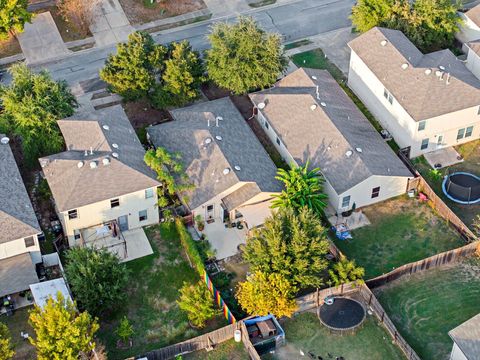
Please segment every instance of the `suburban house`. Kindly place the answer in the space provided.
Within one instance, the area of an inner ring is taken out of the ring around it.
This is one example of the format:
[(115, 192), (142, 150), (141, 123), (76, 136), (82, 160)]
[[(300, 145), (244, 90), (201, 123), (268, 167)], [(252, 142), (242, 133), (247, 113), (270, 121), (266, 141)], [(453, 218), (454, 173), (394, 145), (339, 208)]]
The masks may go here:
[[(275, 178), (277, 169), (260, 143), (242, 116), (228, 97), (171, 111), (174, 121), (147, 128), (148, 137), (154, 146), (164, 148), (171, 153), (179, 153), (186, 173), (195, 187), (181, 195), (183, 203), (193, 214), (205, 220), (205, 235), (217, 250), (217, 258), (221, 259), (233, 255), (237, 252), (237, 245), (245, 242), (245, 231), (263, 224), (266, 217), (270, 216), (271, 195), (281, 192), (282, 186)], [(241, 222), (240, 229), (231, 227), (231, 223)]]
[(311, 168), (320, 168), (325, 180), (324, 187), (332, 207), (338, 213), (372, 204), (402, 194), (406, 192), (409, 179), (412, 175), (356, 106), (327, 71), (301, 68), (277, 82), (271, 89), (249, 94), (250, 98), (255, 105), (256, 119), (284, 159), (289, 164), (303, 165), (308, 161)]
[(458, 40), (464, 45), (463, 47), (465, 51), (465, 45), (472, 41), (480, 39), (480, 5), (478, 5), (465, 12), (458, 12), (463, 21), (460, 30), (456, 35), (457, 40)]
[(477, 315), (468, 320), (448, 333), (454, 342), (450, 358), (450, 360), (471, 360), (480, 359), (480, 314)]
[(42, 262), (38, 236), (41, 230), (12, 152), (8, 143), (8, 138), (0, 134), (0, 256), (0, 297), (28, 290), (30, 284), (39, 282), (35, 265)]
[(50, 187), (55, 203), (57, 212), (70, 246), (90, 246), (107, 248), (126, 261), (150, 254), (152, 250), (142, 228), (144, 226), (158, 223), (159, 219), (156, 188), (160, 185), (156, 178), (156, 174), (143, 162), (145, 151), (121, 106), (117, 105), (112, 107), (80, 114), (57, 122), (65, 140), (67, 150), (63, 152), (39, 159), (46, 179)]
[(348, 84), (383, 126), (393, 137), (400, 147), (409, 150), (409, 156), (413, 157), (474, 140), (480, 138), (480, 81), (449, 49), (426, 54), (421, 53), (400, 31), (376, 27), (348, 43), (351, 50)]

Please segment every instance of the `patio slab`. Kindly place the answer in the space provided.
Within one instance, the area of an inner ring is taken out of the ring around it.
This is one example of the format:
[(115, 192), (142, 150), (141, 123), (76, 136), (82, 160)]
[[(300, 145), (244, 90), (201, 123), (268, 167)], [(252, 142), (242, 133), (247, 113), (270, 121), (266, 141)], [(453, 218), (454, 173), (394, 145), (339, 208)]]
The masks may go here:
[(340, 224), (344, 224), (351, 230), (357, 229), (371, 224), (369, 220), (365, 214), (361, 211), (357, 211), (352, 213), (350, 217), (344, 217), (340, 214), (337, 216), (333, 215), (328, 218), (329, 222), (334, 226)]
[(216, 251), (216, 258), (219, 260), (227, 258), (237, 254), (238, 252), (238, 246), (246, 243), (247, 229), (245, 228), (240, 230), (236, 228), (226, 228), (223, 222), (216, 218), (215, 222), (209, 224), (205, 224), (205, 227), (203, 231), (207, 239)]
[[(427, 161), (432, 168), (437, 169), (446, 167), (454, 165), (460, 163), (464, 161), (460, 156), (458, 152), (452, 147), (448, 147), (424, 154), (424, 156)], [(439, 164), (441, 166), (435, 166)]]
[(153, 254), (153, 250), (143, 228), (139, 228), (131, 230), (125, 231), (123, 233), (127, 246), (127, 257), (121, 260), (123, 262), (129, 261)]

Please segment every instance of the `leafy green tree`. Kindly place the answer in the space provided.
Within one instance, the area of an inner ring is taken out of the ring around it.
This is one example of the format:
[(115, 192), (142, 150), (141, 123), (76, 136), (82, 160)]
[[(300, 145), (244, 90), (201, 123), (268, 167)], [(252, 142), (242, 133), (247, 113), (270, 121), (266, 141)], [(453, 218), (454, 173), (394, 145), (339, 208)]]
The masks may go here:
[(276, 198), (272, 203), (272, 208), (291, 208), (298, 211), (304, 207), (311, 209), (317, 214), (322, 214), (324, 209), (327, 205), (325, 201), (328, 197), (323, 192), (323, 185), (324, 180), (319, 168), (308, 170), (309, 163), (308, 162), (303, 166), (292, 165), (290, 170), (279, 169), (276, 178), (284, 183), (285, 188)]
[(234, 24), (216, 23), (208, 37), (211, 44), (211, 49), (207, 51), (207, 68), (209, 76), (216, 84), (237, 94), (242, 94), (251, 90), (269, 87), (277, 80), (287, 63), (283, 53), (280, 35), (263, 31), (251, 17), (239, 17), (238, 22)]
[[(473, 220), (472, 225), (476, 233), (480, 236), (480, 215), (476, 215), (476, 218)], [(480, 250), (480, 247), (479, 248)]]
[(0, 87), (0, 101), (5, 109), (0, 116), (0, 122), (11, 131), (22, 138), (22, 146), (26, 163), (32, 165), (38, 157), (60, 151), (63, 145), (63, 140), (57, 124), (57, 120), (70, 116), (74, 113), (77, 103), (75, 98), (70, 91), (65, 81), (57, 82), (51, 79), (50, 75), (46, 72), (35, 74), (23, 64), (15, 64), (9, 70), (13, 77), (11, 85)]
[(186, 282), (180, 290), (180, 297), (177, 302), (181, 310), (186, 311), (189, 321), (195, 326), (201, 328), (205, 326), (206, 321), (213, 317), (215, 314), (215, 310), (213, 304), (213, 299), (211, 293), (203, 282), (201, 281), (193, 285), (187, 284)]
[(329, 250), (329, 245), (326, 239), (326, 232), (319, 219), (311, 210), (304, 208), (297, 214), (289, 207), (278, 211), (268, 218), (262, 228), (253, 230), (252, 235), (248, 238), (244, 253), (244, 259), (251, 264), (251, 271), (260, 271), (266, 274), (277, 273), (281, 275), (295, 286), (301, 288), (313, 286), (318, 287), (323, 284), (322, 274), (329, 264), (325, 257)]
[(352, 23), (356, 30), (361, 32), (365, 32), (376, 26), (379, 26), (389, 21), (393, 15), (393, 7), (396, 0), (358, 0), (356, 4), (352, 9), (352, 13), (351, 17)]
[(146, 97), (151, 91), (155, 84), (157, 76), (163, 71), (164, 66), (163, 62), (167, 53), (167, 49), (161, 45), (156, 45), (150, 34), (143, 32), (135, 32), (129, 35), (128, 43), (121, 43), (117, 45), (117, 54), (110, 54), (106, 61), (104, 68), (100, 70), (100, 78), (108, 84), (111, 91), (119, 94), (127, 100), (134, 100)]
[(23, 32), (25, 23), (29, 22), (30, 24), (33, 14), (27, 11), (28, 0), (0, 0), (0, 40), (4, 40), (8, 38), (10, 34), (12, 35)]
[(270, 314), (280, 317), (285, 316), (290, 317), (297, 308), (294, 296), (298, 290), (285, 277), (280, 274), (276, 273), (267, 274), (261, 271), (257, 271), (248, 277), (246, 282), (239, 283), (237, 288), (236, 297), (241, 306), (248, 314), (253, 315), (264, 316)]
[(144, 161), (151, 169), (157, 173), (157, 178), (162, 184), (162, 186), (158, 188), (158, 204), (161, 208), (167, 206), (168, 202), (168, 196), (172, 196), (178, 192), (178, 193), (192, 189), (193, 185), (188, 181), (188, 177), (183, 168), (181, 161), (181, 156), (177, 153), (171, 154), (165, 149), (159, 146), (156, 150), (150, 149), (147, 151), (144, 157)]
[(8, 327), (4, 324), (0, 322), (0, 360), (8, 360), (12, 359), (15, 354), (15, 352), (11, 343), (11, 338), (10, 333)]
[(74, 304), (70, 301), (65, 300), (61, 293), (59, 293), (56, 300), (50, 297), (43, 309), (36, 305), (30, 313), (29, 322), (33, 328), (36, 336), (28, 338), (36, 348), (38, 360), (77, 360), (80, 354), (84, 354), (88, 355), (95, 347), (94, 336), (99, 328), (97, 319), (91, 317), (88, 312), (78, 312)]
[(364, 268), (356, 266), (355, 261), (353, 260), (349, 260), (344, 256), (342, 256), (341, 259), (332, 266), (332, 269), (329, 270), (330, 280), (329, 282), (335, 286), (347, 283), (352, 282), (359, 284), (363, 281), (363, 277), (365, 273)]
[(126, 295), (125, 290), (129, 277), (129, 273), (125, 265), (120, 263), (118, 257), (114, 254), (104, 249), (96, 249), (88, 247), (74, 247), (66, 253), (67, 262), (65, 268), (66, 275), (73, 292), (81, 307), (86, 310), (95, 315), (99, 315), (108, 310), (113, 309), (120, 304)]
[(133, 327), (130, 322), (126, 316), (124, 316), (121, 320), (119, 325), (116, 331), (116, 333), (122, 341), (126, 344), (134, 333), (134, 331)]

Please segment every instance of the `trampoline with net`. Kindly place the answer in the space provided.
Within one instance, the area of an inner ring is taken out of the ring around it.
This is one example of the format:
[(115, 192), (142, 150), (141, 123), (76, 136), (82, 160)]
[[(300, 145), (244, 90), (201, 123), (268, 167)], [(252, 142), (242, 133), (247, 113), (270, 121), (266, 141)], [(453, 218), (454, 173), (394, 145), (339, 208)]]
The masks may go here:
[(443, 191), (446, 196), (451, 200), (458, 203), (463, 204), (474, 204), (480, 202), (480, 177), (470, 173), (464, 172), (455, 172), (445, 177), (442, 186)]
[(362, 304), (354, 299), (341, 297), (335, 297), (332, 302), (326, 302), (319, 308), (319, 316), (321, 323), (332, 331), (341, 333), (353, 331), (362, 324), (366, 316), (365, 310)]

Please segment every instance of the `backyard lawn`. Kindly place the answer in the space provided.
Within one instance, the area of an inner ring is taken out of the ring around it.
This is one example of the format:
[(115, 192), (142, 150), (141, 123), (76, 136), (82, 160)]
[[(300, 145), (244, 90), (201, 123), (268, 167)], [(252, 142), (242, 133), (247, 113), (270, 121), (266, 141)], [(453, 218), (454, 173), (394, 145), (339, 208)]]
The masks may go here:
[[(331, 334), (327, 328), (321, 325), (317, 317), (314, 313), (307, 312), (299, 315), (294, 318), (286, 320), (282, 326), (286, 335), (286, 345), (277, 349), (274, 355), (268, 355), (263, 358), (267, 359), (292, 360), (297, 360), (309, 358), (307, 353), (310, 352), (325, 359), (330, 359), (342, 356), (346, 359), (351, 360), (396, 360), (405, 359), (399, 348), (393, 345), (390, 337), (384, 328), (380, 326), (376, 320), (372, 317), (368, 316), (361, 328), (353, 335), (342, 335)], [(301, 349), (306, 356), (299, 355)], [(328, 354), (333, 355), (330, 358)]]
[(357, 264), (365, 268), (365, 278), (369, 279), (390, 271), (402, 265), (422, 259), (444, 251), (456, 248), (465, 244), (461, 237), (451, 228), (447, 224), (442, 218), (438, 217), (428, 205), (415, 199), (410, 199), (405, 196), (397, 198), (367, 207), (362, 210), (372, 224), (352, 231), (353, 240), (344, 241), (335, 240), (336, 246), (348, 257), (356, 260)]
[(455, 147), (456, 151), (463, 156), (464, 162), (458, 164), (450, 167), (439, 170), (439, 176), (432, 176), (432, 169), (423, 156), (418, 158), (414, 159), (415, 165), (417, 169), (422, 175), (432, 188), (461, 220), (473, 231), (472, 223), (478, 213), (480, 215), (480, 204), (470, 205), (461, 205), (450, 200), (443, 194), (442, 187), (443, 177), (450, 171), (463, 171), (470, 172), (480, 177), (480, 140), (477, 140)]
[(33, 336), (33, 328), (28, 324), (29, 310), (33, 308), (27, 307), (15, 311), (13, 316), (9, 317), (5, 316), (0, 316), (0, 322), (5, 323), (9, 329), (14, 349), (16, 353), (13, 359), (16, 360), (27, 360), (34, 359), (36, 354), (35, 349), (28, 340), (24, 340), (20, 335), (22, 331), (27, 333), (31, 336)]
[[(146, 232), (155, 254), (126, 263), (132, 273), (131, 276), (130, 287), (124, 304), (116, 313), (105, 317), (112, 320), (102, 322), (99, 337), (106, 346), (111, 359), (124, 358), (142, 353), (184, 340), (226, 325), (226, 320), (220, 315), (210, 321), (204, 329), (197, 330), (190, 327), (185, 313), (181, 311), (176, 303), (180, 289), (184, 282), (193, 283), (199, 280), (199, 276), (190, 266), (185, 256), (173, 223), (166, 223), (148, 228)], [(132, 323), (135, 331), (133, 338), (133, 348), (124, 350), (116, 347), (117, 338), (115, 334), (119, 321), (125, 314)]]
[(448, 335), (449, 331), (480, 312), (480, 258), (470, 258), (454, 265), (426, 271), (402, 278), (382, 287), (373, 290), (379, 300), (400, 332), (423, 360), (448, 360), (452, 346), (452, 342)]
[(236, 343), (233, 339), (218, 345), (213, 351), (208, 352), (204, 350), (188, 354), (182, 356), (182, 359), (187, 360), (248, 360), (249, 358), (248, 354), (242, 342)]

